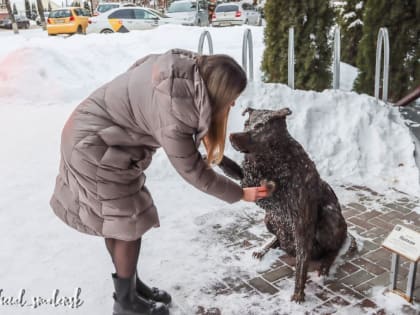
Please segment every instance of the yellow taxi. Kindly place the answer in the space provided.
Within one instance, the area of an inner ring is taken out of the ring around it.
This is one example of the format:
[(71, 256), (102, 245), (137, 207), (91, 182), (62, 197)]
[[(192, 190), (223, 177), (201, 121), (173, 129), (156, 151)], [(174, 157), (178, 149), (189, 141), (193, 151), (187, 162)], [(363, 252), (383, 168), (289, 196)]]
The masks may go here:
[(67, 8), (62, 8), (51, 11), (48, 17), (47, 22), (47, 29), (48, 35), (67, 34), (86, 34), (86, 30), (88, 26), (88, 19), (89, 17), (85, 10), (79, 7), (65, 7)]

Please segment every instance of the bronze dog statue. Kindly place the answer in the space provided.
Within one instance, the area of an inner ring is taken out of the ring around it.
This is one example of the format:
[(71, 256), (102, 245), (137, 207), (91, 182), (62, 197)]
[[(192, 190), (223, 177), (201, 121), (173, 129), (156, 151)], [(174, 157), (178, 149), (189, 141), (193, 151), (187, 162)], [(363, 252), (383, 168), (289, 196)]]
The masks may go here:
[(265, 220), (266, 228), (276, 237), (259, 252), (253, 254), (260, 259), (270, 248), (278, 247), (290, 255), (296, 257), (295, 289), (291, 300), (301, 303), (304, 299), (304, 291), (307, 275), (308, 266), (310, 259), (320, 260), (319, 274), (328, 275), (330, 268), (347, 236), (347, 225), (341, 213), (341, 208), (337, 197), (330, 185), (321, 179), (315, 165), (303, 148), (288, 132), (285, 118), (292, 112), (287, 108), (276, 111), (268, 110), (256, 110), (248, 107), (243, 114), (249, 113), (249, 117), (245, 124), (244, 132), (230, 134), (230, 141), (235, 150), (242, 152), (245, 156), (241, 167), (225, 156), (219, 166), (227, 175), (240, 180), (243, 187), (259, 186), (262, 178), (274, 183), (271, 188), (274, 189), (271, 195), (267, 198), (257, 201), (257, 205), (266, 211)]

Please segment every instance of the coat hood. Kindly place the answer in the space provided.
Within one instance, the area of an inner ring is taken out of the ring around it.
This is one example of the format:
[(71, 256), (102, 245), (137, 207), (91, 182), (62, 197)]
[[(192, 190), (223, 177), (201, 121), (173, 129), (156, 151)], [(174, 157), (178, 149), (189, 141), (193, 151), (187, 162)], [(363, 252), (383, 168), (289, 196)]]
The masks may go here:
[[(172, 99), (173, 99), (171, 111), (175, 117), (190, 127), (197, 130), (195, 137), (195, 144), (198, 147), (202, 139), (208, 131), (211, 119), (211, 104), (206, 85), (199, 71), (197, 60), (198, 54), (193, 52), (181, 49), (172, 49), (158, 57), (153, 65), (152, 76), (152, 81), (155, 88), (162, 92), (169, 91)], [(193, 77), (192, 84), (177, 84), (177, 81), (191, 81)]]

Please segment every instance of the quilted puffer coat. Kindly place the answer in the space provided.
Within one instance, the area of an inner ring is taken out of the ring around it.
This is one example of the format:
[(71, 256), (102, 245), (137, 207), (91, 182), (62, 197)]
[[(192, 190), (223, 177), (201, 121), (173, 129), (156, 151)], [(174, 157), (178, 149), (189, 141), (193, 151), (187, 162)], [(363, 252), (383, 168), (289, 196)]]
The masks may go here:
[(61, 135), (61, 154), (59, 171), (50, 204), (55, 214), (69, 226), (87, 234), (124, 240), (136, 240), (152, 227), (160, 226), (158, 214), (145, 183), (144, 171), (151, 162), (152, 156), (157, 149), (162, 147), (174, 167), (185, 180), (200, 190), (230, 203), (241, 200), (243, 192), (239, 185), (209, 168), (197, 149), (210, 124), (211, 106), (205, 85), (196, 64), (196, 55), (189, 51), (174, 49), (162, 54), (151, 54), (139, 60), (125, 72), (96, 90), (77, 106), (66, 122)]

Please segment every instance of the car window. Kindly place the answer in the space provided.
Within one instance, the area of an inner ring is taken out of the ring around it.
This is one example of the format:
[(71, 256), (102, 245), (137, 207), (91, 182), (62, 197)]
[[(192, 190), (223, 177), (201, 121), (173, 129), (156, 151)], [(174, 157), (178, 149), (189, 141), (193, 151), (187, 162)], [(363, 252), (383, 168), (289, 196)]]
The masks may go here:
[(239, 8), (238, 5), (222, 5), (224, 6), (220, 6), (216, 7), (216, 12), (234, 12), (238, 11)]
[(83, 12), (82, 9), (78, 8), (74, 9), (74, 12), (76, 16), (83, 16)]
[(105, 12), (109, 10), (114, 9), (119, 7), (119, 4), (99, 4), (97, 8), (97, 11), (101, 13)]
[(144, 18), (147, 19), (159, 19), (159, 17), (153, 13), (148, 11), (144, 11)]
[(70, 10), (68, 9), (61, 9), (63, 10), (58, 10), (50, 12), (49, 17), (50, 18), (66, 18), (71, 16), (72, 15)]
[(149, 8), (148, 10), (159, 17), (164, 18), (168, 18), (170, 17), (166, 15), (157, 10), (151, 9)]
[(108, 18), (113, 19), (113, 18), (126, 19), (133, 19), (135, 18), (134, 14), (134, 10), (132, 9), (120, 9), (110, 14)]
[(82, 14), (83, 16), (87, 16), (90, 17), (91, 15), (90, 10), (84, 9), (82, 9)]
[(135, 15), (135, 19), (145, 19), (145, 11), (140, 9), (135, 9), (137, 10), (134, 10)]
[(188, 2), (174, 2), (169, 6), (168, 11), (168, 13), (187, 12), (194, 11), (196, 11), (197, 7), (196, 8), (196, 3)]
[(245, 10), (252, 10), (252, 6), (251, 5), (247, 3), (243, 3), (242, 5), (242, 9)]

